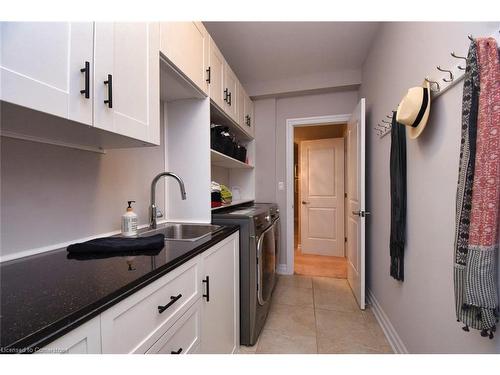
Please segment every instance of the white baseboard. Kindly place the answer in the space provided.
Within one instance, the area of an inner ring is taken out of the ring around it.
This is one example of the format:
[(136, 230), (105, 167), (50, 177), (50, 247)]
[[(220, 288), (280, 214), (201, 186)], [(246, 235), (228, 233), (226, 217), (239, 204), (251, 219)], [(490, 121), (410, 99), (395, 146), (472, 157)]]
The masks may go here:
[(293, 274), (293, 270), (291, 273), (289, 272), (287, 264), (278, 264), (276, 270), (277, 273), (282, 275), (286, 275)]
[(372, 308), (374, 314), (386, 337), (394, 352), (398, 354), (409, 354), (407, 349), (400, 337), (379, 303), (370, 289), (367, 289), (367, 298)]

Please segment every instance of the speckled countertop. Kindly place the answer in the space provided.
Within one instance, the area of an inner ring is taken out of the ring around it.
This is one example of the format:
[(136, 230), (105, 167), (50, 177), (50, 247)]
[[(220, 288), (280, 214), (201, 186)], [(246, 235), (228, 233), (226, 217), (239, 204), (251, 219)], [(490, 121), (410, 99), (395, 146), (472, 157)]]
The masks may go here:
[(238, 230), (237, 226), (229, 226), (216, 233), (195, 242), (181, 241), (165, 241), (165, 246), (156, 256), (119, 256), (102, 259), (90, 259), (82, 260), (68, 259), (65, 248), (0, 264), (0, 352), (32, 352), (34, 348), (42, 347), (80, 325), (150, 283), (214, 245)]

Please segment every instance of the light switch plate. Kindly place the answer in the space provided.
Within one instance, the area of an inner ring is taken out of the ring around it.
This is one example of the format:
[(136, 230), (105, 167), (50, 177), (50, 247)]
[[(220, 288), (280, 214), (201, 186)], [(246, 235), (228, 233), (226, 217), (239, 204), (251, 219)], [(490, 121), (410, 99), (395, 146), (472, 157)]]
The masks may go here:
[(278, 190), (283, 191), (285, 187), (284, 183), (285, 182), (281, 181), (279, 182), (278, 183)]

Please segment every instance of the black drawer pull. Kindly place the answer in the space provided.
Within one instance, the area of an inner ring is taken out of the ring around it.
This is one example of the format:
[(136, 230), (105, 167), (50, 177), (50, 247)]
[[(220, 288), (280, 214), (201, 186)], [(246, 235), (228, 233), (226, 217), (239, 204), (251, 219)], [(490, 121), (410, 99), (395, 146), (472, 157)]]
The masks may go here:
[(231, 107), (232, 101), (232, 93), (230, 92), (228, 93), (228, 97), (229, 101), (228, 99), (228, 103)]
[(85, 85), (83, 90), (80, 90), (80, 93), (83, 94), (86, 99), (89, 99), (90, 95), (90, 63), (87, 61), (85, 61), (85, 68), (80, 69), (81, 72), (86, 74), (85, 75), (84, 79), (85, 81)]
[(228, 103), (228, 98), (229, 92), (227, 88), (224, 90), (224, 101)]
[(180, 348), (176, 351), (171, 351), (171, 354), (181, 354), (181, 353), (183, 349), (181, 348)]
[(167, 304), (163, 306), (158, 306), (158, 311), (160, 314), (162, 313), (172, 305), (178, 300), (182, 297), (182, 294), (178, 294), (177, 296), (172, 296), (170, 297), (171, 301)]
[(108, 104), (108, 107), (111, 108), (113, 107), (112, 90), (112, 75), (110, 74), (108, 74), (108, 80), (104, 81), (104, 85), (105, 83), (108, 87), (108, 99), (103, 101), (106, 104)]
[(206, 70), (207, 74), (208, 72), (208, 78), (207, 76), (206, 82), (210, 84), (211, 82), (211, 67), (208, 67)]
[(207, 302), (209, 302), (209, 296), (210, 292), (209, 287), (209, 276), (205, 276), (207, 277), (201, 282), (206, 283), (206, 294), (203, 294), (202, 297), (205, 297)]

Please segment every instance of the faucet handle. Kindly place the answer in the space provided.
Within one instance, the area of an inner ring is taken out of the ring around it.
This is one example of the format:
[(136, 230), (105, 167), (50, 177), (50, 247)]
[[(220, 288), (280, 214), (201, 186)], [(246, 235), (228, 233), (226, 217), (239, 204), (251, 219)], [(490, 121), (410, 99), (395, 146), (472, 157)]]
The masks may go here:
[(156, 218), (163, 218), (163, 214), (160, 208), (156, 208)]

